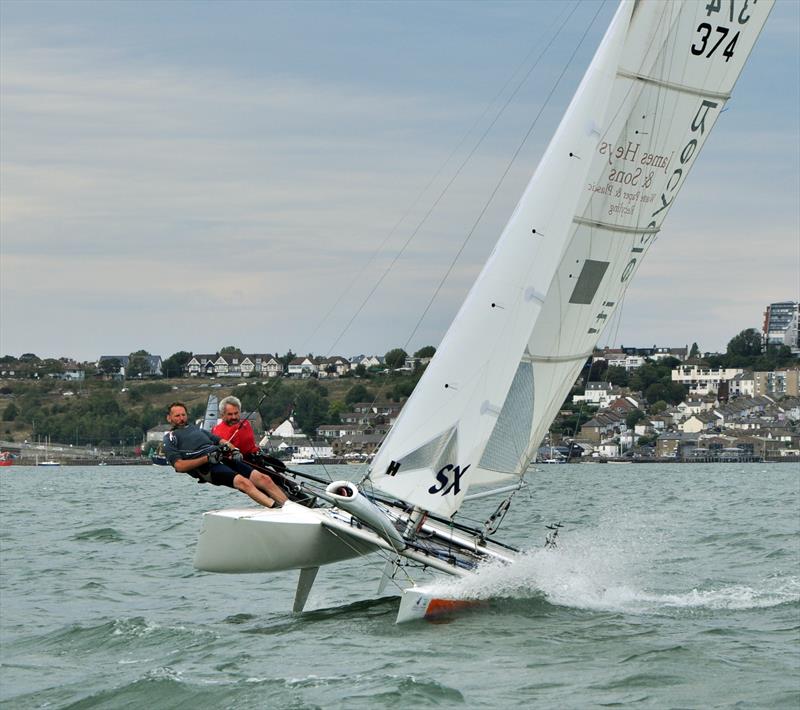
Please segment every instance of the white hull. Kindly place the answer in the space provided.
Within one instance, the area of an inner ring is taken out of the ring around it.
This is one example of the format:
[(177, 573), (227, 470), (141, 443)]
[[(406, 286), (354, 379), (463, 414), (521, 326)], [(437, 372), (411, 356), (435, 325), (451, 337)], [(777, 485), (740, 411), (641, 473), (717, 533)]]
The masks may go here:
[(375, 551), (378, 547), (364, 540), (333, 531), (323, 525), (320, 511), (310, 509), (288, 501), (281, 509), (235, 509), (212, 511), (204, 514), (194, 564), (196, 568), (211, 572), (234, 573), (274, 572), (293, 569), (315, 567), (361, 556)]
[[(302, 571), (294, 611), (301, 610), (318, 567), (380, 551), (389, 561), (399, 555), (420, 566), (455, 576), (467, 576), (473, 573), (479, 563), (490, 560), (511, 563), (516, 558), (513, 551), (490, 542), (479, 544), (475, 537), (451, 529), (441, 524), (426, 522), (421, 529), (423, 543), (410, 545), (398, 552), (387, 540), (346, 512), (336, 508), (308, 508), (288, 501), (281, 509), (229, 509), (205, 513), (193, 566), (204, 571), (223, 573), (264, 573), (298, 569)], [(398, 622), (429, 616), (459, 608), (471, 603), (457, 600), (426, 599), (424, 604), (417, 601), (418, 587), (413, 587), (402, 602)], [(401, 528), (407, 517), (401, 512), (399, 524)]]
[[(368, 527), (362, 525), (350, 514), (337, 508), (308, 508), (288, 501), (281, 509), (229, 509), (204, 513), (194, 564), (196, 568), (211, 572), (234, 573), (264, 573), (319, 566), (357, 557), (381, 550), (396, 555), (394, 547)], [(511, 563), (515, 558), (514, 551), (489, 543), (480, 546), (473, 537), (455, 532), (439, 524), (425, 523), (423, 532), (431, 533), (437, 540), (424, 546), (409, 547), (399, 552), (402, 556), (436, 570), (455, 576), (468, 575), (480, 561), (495, 559)]]

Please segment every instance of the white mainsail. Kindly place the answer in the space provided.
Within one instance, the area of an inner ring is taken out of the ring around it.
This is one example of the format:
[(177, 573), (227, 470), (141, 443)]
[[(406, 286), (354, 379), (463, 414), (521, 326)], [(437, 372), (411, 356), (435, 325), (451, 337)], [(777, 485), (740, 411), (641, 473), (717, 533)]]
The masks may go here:
[(376, 489), (433, 512), (452, 516), (457, 511), (469, 486), (521, 476), (645, 255), (728, 97), (771, 9), (773, 0), (623, 0), (557, 131), (496, 246), (427, 369), (373, 462), (369, 476)]

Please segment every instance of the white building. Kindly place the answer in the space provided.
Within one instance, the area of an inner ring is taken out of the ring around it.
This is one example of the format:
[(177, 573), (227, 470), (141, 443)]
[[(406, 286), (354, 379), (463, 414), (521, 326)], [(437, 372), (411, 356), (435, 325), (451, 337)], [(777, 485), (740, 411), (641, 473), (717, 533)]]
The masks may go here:
[(329, 458), (333, 458), (333, 450), (330, 444), (324, 441), (311, 441), (305, 440), (305, 442), (297, 448), (297, 455), (301, 458), (308, 458), (312, 459)]
[(700, 365), (682, 365), (673, 369), (671, 375), (671, 380), (687, 387), (690, 394), (703, 394), (716, 393), (721, 383), (726, 382), (743, 373), (743, 369), (733, 368), (712, 368)]
[(729, 395), (732, 397), (753, 397), (755, 394), (755, 384), (754, 377), (752, 372), (746, 371), (729, 380)]
[(764, 321), (762, 329), (762, 336), (764, 345), (788, 345), (794, 353), (800, 353), (800, 340), (798, 340), (798, 323), (800, 319), (800, 303), (793, 301), (770, 303), (766, 308), (764, 314)]
[(312, 357), (299, 357), (290, 361), (288, 367), (288, 374), (292, 376), (308, 377), (319, 373), (319, 367)]
[(599, 456), (607, 458), (615, 458), (619, 456), (620, 452), (620, 448), (618, 444), (613, 441), (605, 441), (595, 446), (594, 450)]
[[(280, 425), (270, 432), (268, 436), (272, 436), (280, 438), (296, 438), (305, 437), (302, 431), (297, 427), (293, 417), (290, 417), (280, 424)], [(267, 436), (264, 441), (268, 440)], [(263, 440), (261, 445), (264, 445)]]
[(599, 382), (588, 382), (583, 395), (577, 395), (573, 396), (573, 403), (579, 403), (584, 402), (589, 405), (596, 406), (601, 409), (606, 408), (609, 404), (620, 396), (621, 390), (608, 382)]

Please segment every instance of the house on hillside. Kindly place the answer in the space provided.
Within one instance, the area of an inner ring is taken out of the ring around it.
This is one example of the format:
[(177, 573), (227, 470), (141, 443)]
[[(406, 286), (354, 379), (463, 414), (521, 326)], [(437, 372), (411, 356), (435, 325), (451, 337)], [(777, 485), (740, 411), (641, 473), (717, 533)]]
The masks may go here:
[(210, 376), (214, 374), (213, 362), (212, 358), (216, 357), (215, 355), (205, 354), (195, 354), (188, 362), (185, 367), (186, 374), (192, 377), (204, 375)]
[(290, 377), (298, 377), (305, 378), (318, 375), (319, 371), (319, 366), (313, 357), (310, 356), (306, 357), (300, 357), (292, 359), (288, 364), (287, 373)]
[(347, 457), (348, 454), (358, 454), (366, 457), (375, 454), (383, 439), (382, 435), (374, 434), (366, 434), (364, 435), (353, 435), (333, 440), (331, 443), (334, 455), (338, 457)]
[(700, 413), (690, 415), (681, 425), (681, 431), (688, 433), (698, 433), (710, 431), (720, 425), (720, 420), (713, 412), (698, 412)]
[(359, 436), (372, 432), (371, 428), (362, 424), (325, 424), (319, 426), (316, 431), (318, 437), (332, 440), (346, 437)]
[(675, 408), (680, 414), (681, 419), (703, 412), (710, 411), (714, 408), (714, 401), (702, 398), (688, 398), (675, 407)]
[[(127, 375), (131, 360), (130, 356), (101, 355), (95, 366), (101, 371), (103, 368), (103, 363), (113, 360), (119, 361), (120, 366), (118, 375), (123, 377)], [(161, 356), (155, 355), (146, 355), (145, 369), (141, 374), (146, 377), (158, 377), (162, 376), (162, 360)]]
[(600, 442), (594, 447), (594, 452), (599, 456), (605, 458), (617, 458), (620, 454), (620, 447), (618, 443), (613, 440), (607, 440)]
[(624, 397), (618, 397), (608, 404), (604, 411), (609, 412), (613, 412), (624, 416), (638, 408), (631, 400), (630, 398)]
[(672, 347), (658, 347), (654, 346), (650, 355), (649, 354), (650, 359), (657, 361), (668, 358), (674, 358), (684, 362), (688, 357), (689, 348), (685, 346), (676, 348)]
[(776, 407), (779, 413), (779, 418), (796, 421), (800, 420), (800, 397), (786, 397), (776, 401)]
[(754, 377), (752, 371), (746, 371), (736, 375), (728, 382), (729, 390), (729, 396), (733, 398), (738, 397), (752, 397), (755, 393)]
[(296, 424), (293, 416), (290, 416), (276, 428), (269, 432), (268, 436), (273, 436), (281, 438), (294, 438), (305, 437), (305, 435), (302, 431)]
[(686, 458), (697, 445), (698, 438), (698, 434), (679, 432), (668, 432), (660, 435), (656, 442), (656, 456), (660, 458), (673, 458), (677, 459)]
[(650, 416), (649, 420), (655, 432), (659, 432), (664, 431), (670, 427), (673, 423), (672, 417), (666, 414)]
[(768, 372), (754, 372), (754, 395), (767, 395), (771, 397), (796, 396), (800, 395), (800, 370), (794, 369), (779, 370)]
[(609, 403), (613, 401), (618, 397), (622, 395), (622, 389), (614, 386), (611, 383), (603, 381), (591, 381), (586, 384), (585, 390), (583, 395), (577, 395), (573, 396), (573, 402), (577, 404), (583, 402), (589, 405), (598, 407), (600, 409), (607, 407)]
[(614, 413), (603, 413), (599, 412), (591, 419), (582, 425), (580, 429), (579, 437), (594, 444), (619, 433), (624, 427), (624, 417)]
[(385, 367), (385, 360), (384, 356), (373, 355), (367, 356), (362, 354), (350, 358), (351, 367), (354, 368), (361, 364), (368, 369), (374, 367)]
[(304, 439), (303, 444), (297, 446), (295, 453), (301, 458), (316, 459), (328, 459), (333, 457), (333, 450), (330, 444), (323, 440), (310, 440)]
[(317, 358), (317, 365), (320, 378), (333, 377), (340, 377), (348, 373), (351, 367), (350, 363), (347, 359), (340, 356), (334, 356), (325, 358)]
[(185, 373), (192, 377), (200, 376), (217, 377), (276, 377), (283, 374), (283, 366), (276, 357), (267, 353), (246, 354), (234, 353), (223, 354), (195, 354), (185, 366)]
[(703, 365), (692, 365), (684, 364), (671, 370), (671, 380), (688, 388), (690, 395), (699, 395), (712, 393), (716, 394), (720, 387), (721, 383), (727, 383), (738, 375), (743, 374), (744, 370), (737, 368), (713, 368)]

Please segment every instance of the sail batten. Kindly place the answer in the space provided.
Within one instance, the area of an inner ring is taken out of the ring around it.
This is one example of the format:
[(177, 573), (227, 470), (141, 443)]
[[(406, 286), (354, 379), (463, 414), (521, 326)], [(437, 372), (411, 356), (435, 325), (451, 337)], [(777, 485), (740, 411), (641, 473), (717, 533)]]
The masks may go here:
[(724, 102), (730, 99), (730, 92), (715, 92), (704, 88), (700, 88), (686, 85), (675, 82), (671, 82), (620, 69), (617, 73), (620, 77), (658, 86), (662, 88), (677, 92), (717, 99)]
[(638, 226), (629, 227), (621, 225), (577, 216), (573, 218), (573, 223), (584, 226), (616, 232), (622, 235), (641, 234), (649, 234), (656, 235), (660, 230), (660, 228), (654, 227), (636, 227)]
[(529, 359), (533, 362), (584, 362), (592, 355), (593, 351), (589, 351), (576, 354), (571, 354), (554, 356), (534, 355), (530, 355)]
[(753, 5), (746, 21), (725, 30), (733, 39), (716, 54), (703, 44), (704, 25), (725, 23), (722, 14), (707, 21), (715, 6), (684, 0), (669, 2), (623, 0), (537, 169), (492, 252), (435, 355), (373, 462), (370, 474), (374, 487), (435, 513), (454, 515), (470, 486), (522, 475), (604, 327), (609, 323), (723, 107), (770, 10), (771, 0)]

